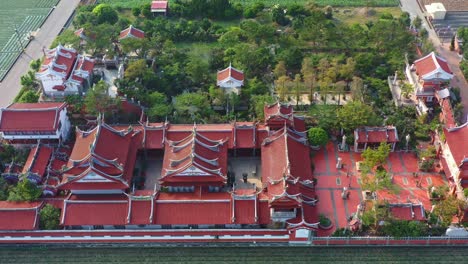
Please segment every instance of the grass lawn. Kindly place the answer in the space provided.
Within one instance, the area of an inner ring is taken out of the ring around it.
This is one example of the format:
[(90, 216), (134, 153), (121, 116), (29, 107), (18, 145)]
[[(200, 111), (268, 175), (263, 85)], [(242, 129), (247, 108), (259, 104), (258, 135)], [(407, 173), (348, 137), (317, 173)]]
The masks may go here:
[(367, 8), (350, 8), (352, 9), (340, 7), (334, 9), (333, 17), (349, 25), (357, 23), (360, 24), (364, 24), (369, 21), (374, 21), (378, 20), (382, 13), (391, 13), (394, 17), (398, 17), (403, 13), (399, 7), (382, 7), (370, 8), (368, 11)]
[(97, 263), (189, 263), (193, 264), (204, 263), (309, 263), (411, 263), (465, 263), (468, 256), (468, 250), (464, 247), (375, 247), (220, 247), (184, 247), (179, 245), (175, 247), (145, 247), (141, 244), (133, 247), (92, 248), (86, 247), (74, 248), (48, 247), (1, 247), (0, 252), (0, 258), (6, 263), (33, 263), (38, 264), (45, 263), (49, 264), (58, 263), (62, 264), (71, 263), (82, 264)]
[(217, 42), (208, 43), (200, 42), (183, 42), (179, 43), (175, 43), (175, 47), (182, 49), (188, 49), (188, 52), (189, 56), (199, 57), (203, 59), (207, 62), (208, 62), (210, 58), (210, 54), (211, 50), (219, 45)]

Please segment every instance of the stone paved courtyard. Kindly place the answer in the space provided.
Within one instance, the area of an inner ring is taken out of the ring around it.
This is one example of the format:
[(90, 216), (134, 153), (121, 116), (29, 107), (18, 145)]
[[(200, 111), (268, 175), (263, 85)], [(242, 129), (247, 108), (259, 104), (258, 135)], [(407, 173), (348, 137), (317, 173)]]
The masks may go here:
[[(325, 236), (331, 234), (338, 228), (347, 226), (347, 218), (357, 211), (357, 206), (363, 199), (360, 184), (359, 173), (356, 169), (356, 162), (362, 160), (360, 153), (350, 152), (339, 152), (336, 145), (330, 143), (325, 147), (318, 151), (313, 151), (313, 161), (315, 166), (314, 175), (318, 181), (316, 188), (317, 195), (319, 195), (318, 212), (324, 214), (331, 219), (334, 224), (333, 228), (325, 231), (321, 230), (318, 233), (319, 236)], [(398, 152), (394, 152), (390, 154), (386, 167), (389, 173), (394, 174), (393, 183), (399, 186), (400, 190), (398, 194), (392, 194), (384, 192), (379, 192), (378, 197), (379, 200), (384, 199), (390, 201), (396, 201), (405, 202), (409, 199), (413, 201), (418, 200), (423, 203), (425, 210), (431, 211), (431, 203), (427, 195), (427, 187), (431, 185), (436, 186), (447, 184), (445, 176), (436, 172), (425, 173), (418, 171), (417, 158), (414, 153)], [(350, 193), (349, 199), (345, 200), (340, 196), (344, 187), (349, 187)], [(344, 165), (342, 169), (336, 169), (337, 158), (341, 158)], [(417, 179), (412, 174), (415, 172), (419, 173)], [(421, 187), (416, 187), (419, 180)]]

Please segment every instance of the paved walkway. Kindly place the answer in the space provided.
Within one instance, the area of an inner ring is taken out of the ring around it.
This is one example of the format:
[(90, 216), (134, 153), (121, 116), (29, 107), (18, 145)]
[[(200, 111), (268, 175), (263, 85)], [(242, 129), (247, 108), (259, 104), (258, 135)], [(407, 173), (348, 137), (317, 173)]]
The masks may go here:
[[(323, 214), (330, 218), (335, 226), (330, 230), (319, 230), (318, 236), (326, 236), (332, 234), (336, 228), (346, 227), (348, 223), (347, 219), (354, 213), (356, 213), (358, 204), (363, 200), (359, 173), (356, 169), (355, 163), (362, 160), (360, 153), (348, 152), (338, 152), (336, 147), (333, 143), (329, 143), (325, 148), (314, 152), (313, 162), (315, 165), (314, 175), (317, 179), (316, 191), (319, 198), (319, 202), (317, 206), (318, 213)], [(435, 172), (425, 173), (419, 171), (417, 163), (417, 159), (414, 153), (398, 152), (394, 152), (390, 154), (386, 167), (387, 171), (393, 175), (393, 183), (399, 187), (399, 192), (394, 194), (383, 191), (378, 191), (378, 198), (393, 202), (397, 201), (406, 202), (408, 199), (421, 201), (426, 210), (430, 210), (432, 205), (427, 195), (427, 189), (429, 185), (436, 186), (446, 185), (446, 180), (444, 176)], [(348, 199), (342, 199), (341, 194), (343, 187), (348, 187), (350, 191), (350, 195)], [(339, 157), (344, 165), (343, 169), (336, 169), (336, 162)], [(412, 172), (417, 172), (419, 176), (415, 178)]]
[(43, 57), (43, 47), (48, 48), (55, 38), (59, 33), (81, 0), (61, 0), (54, 11), (51, 14), (36, 35), (34, 40), (31, 41), (26, 49), (18, 59), (8, 74), (0, 84), (0, 107), (6, 107), (11, 103), (21, 88), (20, 81), (20, 77), (26, 73), (29, 69), (29, 65), (31, 61)]

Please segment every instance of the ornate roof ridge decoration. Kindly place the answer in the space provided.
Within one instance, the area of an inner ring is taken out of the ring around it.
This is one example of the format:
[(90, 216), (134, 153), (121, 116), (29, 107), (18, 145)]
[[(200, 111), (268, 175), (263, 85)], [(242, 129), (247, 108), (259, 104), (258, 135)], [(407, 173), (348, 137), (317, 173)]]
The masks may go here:
[(287, 103), (281, 103), (278, 101), (277, 101), (274, 103), (265, 105), (265, 107), (270, 108), (275, 107), (276, 105), (277, 109), (276, 113), (272, 113), (267, 119), (269, 119), (275, 116), (279, 116), (284, 118), (286, 119), (293, 120), (294, 115), (292, 110), (291, 113), (286, 114), (282, 114), (281, 111), (281, 107), (286, 106), (284, 107), (290, 108), (291, 106), (291, 104)]
[(299, 193), (292, 195), (287, 193), (287, 189), (286, 187), (280, 195), (274, 195), (272, 199), (272, 203), (273, 202), (282, 198), (286, 197), (294, 200), (300, 203), (304, 202), (303, 201), (301, 198), (302, 194), (300, 193)]

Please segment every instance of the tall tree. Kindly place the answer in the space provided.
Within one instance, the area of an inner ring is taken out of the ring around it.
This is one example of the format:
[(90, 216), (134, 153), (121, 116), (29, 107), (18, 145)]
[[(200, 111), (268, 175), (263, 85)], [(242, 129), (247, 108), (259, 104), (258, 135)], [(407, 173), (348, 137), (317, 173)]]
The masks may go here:
[(149, 107), (147, 111), (147, 114), (151, 121), (163, 121), (165, 117), (167, 117), (170, 113), (170, 104), (168, 104), (167, 99), (165, 95), (159, 92), (153, 92), (148, 95), (147, 99), (148, 103), (147, 101)]
[(99, 4), (92, 11), (96, 16), (99, 24), (106, 23), (113, 25), (114, 24), (118, 21), (118, 15), (116, 11), (109, 5), (105, 4)]
[(41, 195), (42, 194), (42, 190), (33, 183), (26, 178), (19, 182), (18, 183), (15, 187), (13, 187), (9, 193), (8, 200), (9, 201), (19, 202), (20, 201), (29, 201), (29, 202), (37, 200)]
[(40, 211), (40, 228), (44, 230), (54, 230), (59, 228), (60, 224), (60, 212), (61, 210), (49, 204), (46, 204)]
[(91, 89), (87, 93), (84, 101), (87, 113), (94, 114), (105, 113), (110, 111), (110, 110), (118, 108), (119, 104), (119, 100), (116, 98), (112, 98), (109, 94), (108, 90), (110, 86), (102, 80), (101, 80)]
[(355, 129), (362, 126), (369, 126), (378, 125), (380, 120), (371, 106), (362, 103), (358, 101), (354, 101), (346, 104), (340, 109), (338, 110), (337, 115), (338, 120), (339, 124), (347, 133), (351, 133)]

